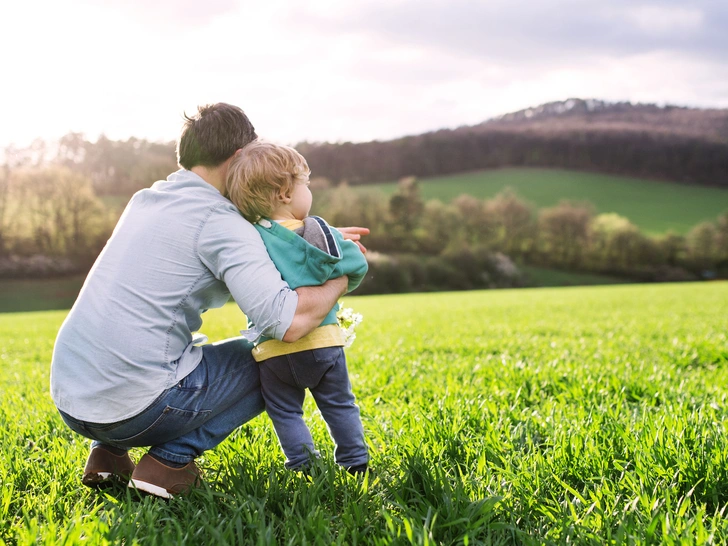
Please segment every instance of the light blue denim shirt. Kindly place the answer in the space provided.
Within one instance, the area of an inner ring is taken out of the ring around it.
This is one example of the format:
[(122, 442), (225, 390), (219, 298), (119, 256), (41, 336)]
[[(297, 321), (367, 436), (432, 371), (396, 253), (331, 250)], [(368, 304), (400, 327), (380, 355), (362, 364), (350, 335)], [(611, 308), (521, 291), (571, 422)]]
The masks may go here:
[(269, 257), (258, 232), (219, 191), (191, 171), (181, 170), (135, 194), (124, 211), (113, 233), (90, 272), (74, 305), (60, 329), (55, 344), (51, 369), (51, 395), (58, 408), (77, 419), (97, 423), (117, 422), (137, 415), (153, 402), (162, 392), (189, 374), (200, 362), (203, 350), (192, 345), (192, 335), (202, 324), (201, 313), (208, 308), (221, 307), (232, 296), (246, 315), (267, 335), (280, 340), (292, 322), (298, 300), (296, 292), (289, 288)]

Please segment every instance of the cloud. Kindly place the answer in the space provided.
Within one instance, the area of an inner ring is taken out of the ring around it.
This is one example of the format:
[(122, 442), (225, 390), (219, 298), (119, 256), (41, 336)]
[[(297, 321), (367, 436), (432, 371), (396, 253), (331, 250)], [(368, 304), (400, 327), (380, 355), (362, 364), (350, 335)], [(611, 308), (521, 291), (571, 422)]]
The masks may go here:
[[(675, 51), (723, 59), (728, 48), (728, 2), (709, 0), (697, 0), (688, 5), (679, 1), (643, 2), (628, 0), (604, 2), (580, 0), (552, 0), (547, 2), (494, 0), (490, 1), (454, 0), (407, 0), (390, 3), (358, 3), (350, 11), (310, 16), (310, 22), (321, 30), (334, 27), (344, 31), (372, 34), (393, 43), (447, 51), (454, 55), (474, 57), (486, 60), (529, 63), (559, 61), (597, 55), (632, 55), (662, 50)], [(298, 11), (297, 17), (307, 16)]]
[(9, 22), (0, 39), (8, 82), (0, 91), (6, 109), (5, 122), (0, 128), (0, 144), (79, 130), (92, 137), (102, 132), (113, 138), (138, 137), (175, 139), (183, 110), (193, 111), (198, 104), (225, 101), (243, 106), (262, 135), (275, 141), (384, 139), (446, 127), (478, 123), (492, 116), (573, 96), (728, 108), (728, 3), (724, 0), (631, 0), (352, 0), (268, 1), (252, 5), (241, 0), (180, 1), (36, 0), (0, 4), (0, 18)]
[(202, 3), (198, 0), (125, 0), (121, 1), (109, 0), (85, 0), (90, 4), (107, 9), (112, 12), (116, 12), (132, 18), (143, 26), (170, 27), (188, 27), (196, 25), (204, 25), (216, 18), (236, 10), (238, 6), (237, 0), (206, 0)]
[(669, 39), (677, 35), (693, 35), (701, 30), (705, 23), (705, 15), (702, 10), (693, 6), (686, 7), (678, 6), (669, 6), (665, 7), (650, 5), (640, 5), (642, 6), (629, 7), (621, 13), (627, 22), (646, 35), (662, 36)]

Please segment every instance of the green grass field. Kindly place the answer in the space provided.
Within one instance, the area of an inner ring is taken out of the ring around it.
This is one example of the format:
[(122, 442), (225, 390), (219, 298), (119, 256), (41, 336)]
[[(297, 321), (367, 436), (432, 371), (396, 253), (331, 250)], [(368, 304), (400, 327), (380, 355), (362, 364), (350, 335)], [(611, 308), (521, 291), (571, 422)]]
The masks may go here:
[(55, 279), (0, 279), (0, 313), (70, 309), (74, 302), (83, 284), (85, 276), (73, 276)]
[[(325, 426), (311, 404), (306, 409), (315, 439), (325, 457), (309, 479), (285, 472), (269, 419), (264, 414), (245, 426), (201, 460), (209, 486), (188, 497), (166, 502), (136, 497), (123, 487), (96, 493), (79, 484), (88, 443), (65, 428), (48, 396), (49, 365), (54, 336), (66, 312), (0, 314), (0, 544), (375, 544), (724, 544), (728, 539), (728, 394), (728, 282), (538, 289), (346, 298), (344, 303), (365, 315), (355, 344), (348, 352), (352, 383), (360, 405), (376, 474), (366, 482), (335, 469)], [(228, 306), (207, 316), (203, 331), (215, 340), (237, 334), (242, 319), (234, 307)]]
[[(576, 286), (606, 285), (613, 284), (625, 284), (631, 282), (627, 279), (608, 275), (603, 275), (591, 273), (584, 273), (564, 271), (532, 266), (519, 266), (520, 270), (524, 273), (528, 282), (528, 286), (543, 287)], [(0, 298), (0, 310), (3, 301)]]
[[(554, 206), (563, 199), (591, 202), (598, 212), (615, 212), (628, 218), (647, 233), (663, 233), (670, 230), (684, 234), (701, 221), (712, 220), (728, 209), (728, 189), (696, 186), (601, 174), (562, 170), (515, 168), (474, 172), (419, 180), (423, 198), (449, 201), (462, 194), (469, 194), (482, 199), (493, 197), (505, 188), (510, 187), (522, 198), (540, 207)], [(396, 183), (368, 185), (364, 188), (376, 188), (390, 194), (396, 189)]]
[[(84, 275), (64, 278), (54, 279), (0, 279), (0, 313), (52, 310), (69, 309), (75, 300), (83, 284)], [(526, 274), (530, 286), (564, 286), (618, 284), (629, 282), (622, 278), (604, 275), (563, 271), (529, 266), (521, 266), (521, 270)]]

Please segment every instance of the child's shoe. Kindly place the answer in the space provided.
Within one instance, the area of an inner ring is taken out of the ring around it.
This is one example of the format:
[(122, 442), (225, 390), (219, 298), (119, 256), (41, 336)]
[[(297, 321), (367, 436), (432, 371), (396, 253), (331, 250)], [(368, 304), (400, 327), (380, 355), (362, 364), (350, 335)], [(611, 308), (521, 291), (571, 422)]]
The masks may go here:
[(367, 462), (363, 464), (354, 466), (346, 468), (347, 472), (352, 475), (356, 476), (360, 475), (364, 475), (369, 470)]

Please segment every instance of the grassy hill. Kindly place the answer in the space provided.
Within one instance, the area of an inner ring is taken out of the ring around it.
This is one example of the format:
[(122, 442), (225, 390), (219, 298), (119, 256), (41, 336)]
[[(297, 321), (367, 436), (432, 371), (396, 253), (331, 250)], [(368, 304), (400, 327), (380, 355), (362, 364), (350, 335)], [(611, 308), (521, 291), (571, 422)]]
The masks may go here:
[[(308, 397), (306, 416), (323, 457), (308, 476), (286, 472), (270, 420), (261, 414), (201, 459), (208, 485), (190, 496), (166, 502), (138, 497), (121, 487), (98, 492), (81, 487), (80, 475), (89, 444), (64, 426), (48, 395), (49, 364), (56, 332), (67, 312), (0, 314), (0, 544), (312, 544), (719, 544), (728, 542), (728, 410), (725, 399), (728, 377), (728, 283), (519, 290), (347, 298), (346, 304), (364, 315), (355, 344), (347, 352), (352, 383), (360, 406), (375, 472), (368, 480), (356, 479), (335, 468), (326, 427)], [(234, 305), (206, 313), (203, 331), (213, 340), (237, 335), (243, 323)]]
[[(618, 176), (554, 169), (509, 168), (482, 171), (430, 178), (420, 179), (421, 192), (425, 199), (436, 198), (447, 202), (462, 194), (469, 194), (479, 198), (490, 198), (507, 187), (514, 189), (518, 195), (540, 207), (554, 206), (562, 199), (591, 202), (598, 212), (615, 212), (628, 218), (647, 233), (663, 233), (669, 230), (684, 234), (700, 221), (713, 220), (721, 213), (728, 210), (728, 189), (713, 187), (690, 186), (673, 183)], [(366, 185), (362, 191), (373, 188), (389, 193), (395, 190), (396, 182)]]

